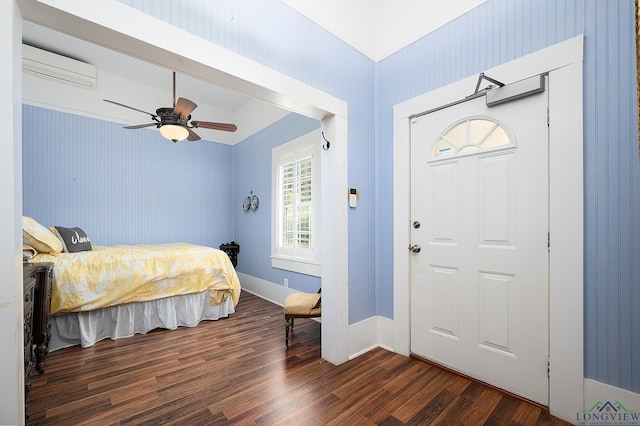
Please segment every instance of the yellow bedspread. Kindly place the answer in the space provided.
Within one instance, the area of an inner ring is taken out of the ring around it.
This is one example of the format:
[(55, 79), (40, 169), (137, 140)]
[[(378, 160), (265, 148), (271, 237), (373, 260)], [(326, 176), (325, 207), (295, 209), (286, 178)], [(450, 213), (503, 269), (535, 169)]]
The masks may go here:
[(126, 303), (147, 301), (177, 295), (209, 291), (209, 304), (215, 306), (231, 296), (235, 307), (238, 301), (240, 293), (240, 284), (233, 265), (225, 253), (217, 249), (185, 243), (174, 243), (170, 244), (140, 245), (94, 246), (93, 250), (75, 253), (39, 254), (31, 261), (38, 262), (51, 262), (55, 264), (53, 271), (51, 309), (52, 314), (87, 311)]

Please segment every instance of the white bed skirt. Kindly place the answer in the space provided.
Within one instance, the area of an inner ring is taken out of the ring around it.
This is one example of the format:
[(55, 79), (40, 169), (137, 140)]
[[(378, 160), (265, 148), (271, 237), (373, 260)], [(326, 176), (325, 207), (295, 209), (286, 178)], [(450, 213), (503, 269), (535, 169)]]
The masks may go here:
[(192, 327), (204, 320), (217, 320), (235, 312), (231, 296), (227, 298), (222, 304), (215, 306), (208, 306), (209, 296), (208, 290), (200, 293), (165, 298), (147, 302), (139, 302), (100, 309), (95, 311), (55, 315), (51, 317), (51, 340), (49, 344), (49, 351), (77, 345), (84, 347), (89, 347), (101, 340), (109, 338), (113, 340), (130, 337), (136, 334), (144, 334), (157, 328), (174, 329), (180, 326)]

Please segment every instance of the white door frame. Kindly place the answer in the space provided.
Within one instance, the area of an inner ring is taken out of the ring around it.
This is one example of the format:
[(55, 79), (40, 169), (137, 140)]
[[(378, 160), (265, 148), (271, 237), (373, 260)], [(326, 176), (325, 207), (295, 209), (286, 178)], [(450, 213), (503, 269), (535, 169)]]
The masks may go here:
[[(551, 414), (572, 422), (577, 412), (583, 409), (584, 380), (583, 357), (583, 128), (583, 88), (582, 81), (583, 37), (579, 36), (485, 71), (487, 75), (506, 84), (544, 73), (549, 73), (550, 145), (549, 164), (549, 221), (551, 240), (549, 272), (549, 348), (551, 372), (549, 382), (549, 407)], [(476, 75), (406, 101), (394, 106), (394, 180), (393, 185), (394, 251), (394, 351), (406, 355), (410, 354), (410, 258), (408, 249), (410, 241), (410, 122), (409, 116), (464, 98), (472, 92), (478, 79)]]

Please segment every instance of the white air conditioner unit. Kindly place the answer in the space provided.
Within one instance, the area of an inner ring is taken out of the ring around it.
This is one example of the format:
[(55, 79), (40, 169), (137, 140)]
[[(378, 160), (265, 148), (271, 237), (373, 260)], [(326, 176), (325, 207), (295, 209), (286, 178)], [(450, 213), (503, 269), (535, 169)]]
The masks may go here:
[(96, 89), (96, 69), (93, 65), (73, 59), (41, 49), (24, 44), (22, 46), (23, 57), (22, 66), (23, 72), (32, 75), (75, 86), (93, 89)]

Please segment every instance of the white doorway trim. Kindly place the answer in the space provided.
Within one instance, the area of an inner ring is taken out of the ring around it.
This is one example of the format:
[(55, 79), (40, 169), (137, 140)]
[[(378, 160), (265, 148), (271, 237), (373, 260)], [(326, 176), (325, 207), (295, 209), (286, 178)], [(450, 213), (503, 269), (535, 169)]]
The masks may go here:
[[(549, 384), (549, 407), (551, 414), (569, 421), (573, 420), (577, 412), (583, 409), (584, 380), (583, 359), (583, 117), (582, 61), (583, 55), (583, 37), (579, 36), (486, 71), (486, 75), (508, 84), (538, 74), (549, 73), (550, 142), (549, 191), (551, 248), (550, 252), (549, 307), (549, 345), (551, 369)], [(410, 260), (408, 248), (410, 243), (410, 143), (409, 116), (464, 98), (472, 92), (477, 80), (476, 75), (406, 101), (394, 106), (394, 180), (393, 185), (394, 225), (394, 351), (406, 355), (410, 353)]]
[(17, 0), (24, 19), (34, 22), (134, 57), (238, 91), (300, 114), (321, 120), (324, 133), (331, 142), (331, 149), (323, 153), (322, 168), (331, 171), (322, 173), (323, 220), (321, 225), (323, 262), (321, 283), (323, 291), (322, 357), (333, 364), (339, 364), (349, 359), (348, 332), (348, 209), (343, 190), (348, 187), (347, 160), (347, 103), (315, 88), (223, 48), (190, 33), (114, 0), (105, 0), (98, 2), (78, 2), (74, 0)]

